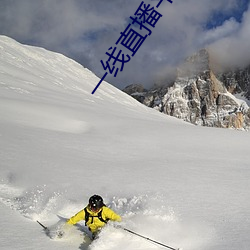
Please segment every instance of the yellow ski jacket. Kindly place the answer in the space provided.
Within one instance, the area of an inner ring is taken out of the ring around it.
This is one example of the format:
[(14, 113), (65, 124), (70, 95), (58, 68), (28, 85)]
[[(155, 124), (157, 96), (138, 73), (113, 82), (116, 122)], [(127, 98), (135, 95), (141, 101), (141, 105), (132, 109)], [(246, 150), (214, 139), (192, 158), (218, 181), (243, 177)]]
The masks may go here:
[[(91, 211), (88, 206), (85, 208), (89, 214), (89, 216), (88, 221), (85, 221), (86, 224), (92, 233), (95, 233), (107, 223), (103, 222), (109, 220), (121, 222), (121, 217), (112, 210), (109, 208), (105, 206), (103, 206), (99, 211), (95, 212)], [(73, 225), (80, 221), (81, 220), (85, 220), (85, 210), (83, 209), (73, 216), (67, 221), (67, 224), (69, 224)], [(101, 218), (104, 220), (104, 221), (100, 220), (98, 217), (98, 213), (99, 215), (101, 210)]]

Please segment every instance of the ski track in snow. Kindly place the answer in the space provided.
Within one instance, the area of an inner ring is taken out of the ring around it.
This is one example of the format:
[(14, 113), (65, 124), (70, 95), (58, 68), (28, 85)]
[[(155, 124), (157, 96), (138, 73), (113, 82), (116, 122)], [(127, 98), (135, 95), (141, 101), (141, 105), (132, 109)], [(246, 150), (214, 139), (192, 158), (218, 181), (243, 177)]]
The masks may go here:
[[(57, 241), (61, 241), (74, 246), (79, 243), (79, 249), (86, 250), (96, 250), (101, 249), (103, 250), (124, 248), (124, 243), (119, 243), (125, 241), (128, 243), (125, 249), (143, 249), (145, 250), (162, 249), (162, 247), (156, 244), (129, 233), (121, 229), (114, 228), (113, 223), (105, 227), (101, 232), (98, 239), (91, 243), (89, 239), (87, 229), (82, 222), (73, 227), (67, 229), (63, 239), (57, 239), (57, 231), (64, 227), (65, 219), (58, 220), (57, 214), (61, 214), (68, 218), (78, 210), (83, 208), (82, 204), (66, 200), (62, 193), (51, 193), (46, 186), (38, 187), (26, 191), (15, 187), (8, 183), (0, 183), (0, 201), (9, 208), (16, 211), (26, 218), (35, 222), (38, 220), (44, 222), (46, 226), (50, 229), (50, 237)], [(199, 241), (197, 235), (199, 236), (199, 224), (196, 229), (192, 228), (179, 220), (173, 209), (165, 206), (164, 197), (161, 195), (152, 195), (147, 195), (135, 196), (128, 198), (107, 197), (108, 202), (107, 205), (119, 213), (123, 218), (122, 226), (149, 238), (151, 237), (155, 240), (173, 247), (181, 244), (185, 245), (187, 250), (204, 243), (204, 239)], [(161, 241), (165, 238), (166, 242)]]
[[(10, 101), (6, 100), (1, 102), (0, 113), (3, 113), (6, 108), (10, 111), (3, 118), (2, 116), (2, 121), (14, 122), (18, 124), (24, 125), (30, 127), (50, 130), (54, 131), (70, 133), (77, 134), (86, 132), (90, 130), (90, 126), (87, 122), (75, 119), (65, 115), (65, 110), (60, 109), (56, 108), (52, 108), (48, 105), (34, 104), (31, 107), (30, 103)], [(23, 110), (20, 114), (20, 107)]]

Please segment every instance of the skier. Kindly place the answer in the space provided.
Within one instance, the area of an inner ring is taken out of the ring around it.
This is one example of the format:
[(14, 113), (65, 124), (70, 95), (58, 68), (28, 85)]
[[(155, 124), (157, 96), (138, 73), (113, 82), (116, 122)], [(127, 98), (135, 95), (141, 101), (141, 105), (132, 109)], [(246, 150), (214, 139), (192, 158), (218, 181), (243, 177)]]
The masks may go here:
[(92, 238), (94, 239), (97, 235), (101, 228), (104, 227), (106, 223), (110, 220), (119, 222), (121, 221), (121, 217), (109, 208), (105, 206), (105, 205), (101, 196), (98, 195), (94, 195), (89, 198), (89, 203), (86, 207), (70, 218), (67, 222), (67, 224), (71, 225), (75, 224), (81, 220), (85, 220), (85, 224), (89, 229), (92, 233)]

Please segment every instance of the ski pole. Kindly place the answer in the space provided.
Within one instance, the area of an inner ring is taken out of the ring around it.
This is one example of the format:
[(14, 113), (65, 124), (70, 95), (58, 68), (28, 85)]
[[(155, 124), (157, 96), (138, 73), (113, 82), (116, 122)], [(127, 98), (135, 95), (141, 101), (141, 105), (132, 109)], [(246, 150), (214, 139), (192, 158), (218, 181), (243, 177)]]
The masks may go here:
[(49, 229), (48, 228), (42, 224), (42, 223), (37, 220), (37, 223), (43, 227), (45, 231)]
[(178, 248), (174, 248), (166, 245), (162, 243), (156, 241), (144, 236), (130, 230), (125, 228), (121, 228), (124, 230), (130, 233), (145, 239), (152, 242), (167, 248), (173, 250), (181, 250)]

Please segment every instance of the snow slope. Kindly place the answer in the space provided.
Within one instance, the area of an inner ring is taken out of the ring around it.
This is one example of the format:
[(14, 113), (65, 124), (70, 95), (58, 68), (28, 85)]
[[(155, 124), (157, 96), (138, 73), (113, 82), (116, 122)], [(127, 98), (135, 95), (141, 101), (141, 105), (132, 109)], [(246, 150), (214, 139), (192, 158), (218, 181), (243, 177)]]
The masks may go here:
[(51, 239), (45, 235), (41, 227), (36, 223), (36, 219), (53, 228), (59, 220), (58, 215), (67, 218), (79, 211), (87, 204), (89, 196), (96, 193), (102, 195), (107, 205), (113, 209), (123, 217), (123, 226), (138, 233), (173, 247), (180, 247), (186, 250), (209, 250), (216, 249), (225, 250), (250, 250), (250, 200), (250, 183), (249, 148), (250, 136), (248, 132), (197, 127), (164, 115), (146, 107), (104, 81), (95, 94), (91, 93), (99, 79), (88, 70), (62, 55), (39, 48), (22, 45), (7, 37), (0, 36), (0, 198), (1, 224), (0, 249), (47, 249), (134, 250), (141, 249), (145, 250), (162, 249), (161, 247), (109, 225), (103, 230), (98, 240), (91, 244), (82, 231), (86, 231), (82, 223), (69, 229), (63, 239)]

